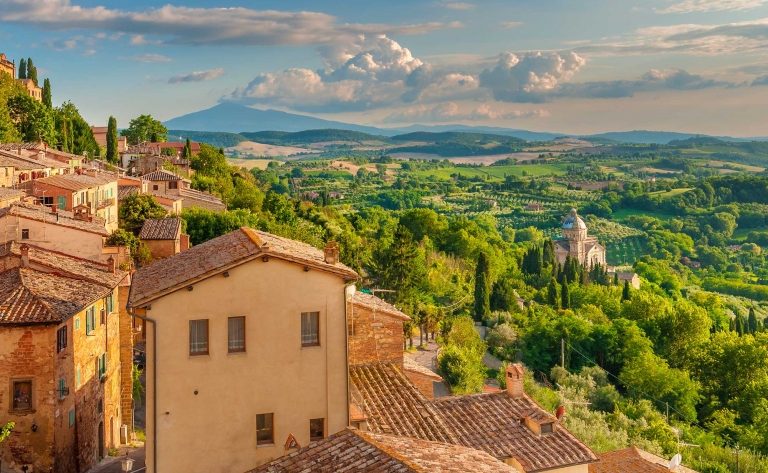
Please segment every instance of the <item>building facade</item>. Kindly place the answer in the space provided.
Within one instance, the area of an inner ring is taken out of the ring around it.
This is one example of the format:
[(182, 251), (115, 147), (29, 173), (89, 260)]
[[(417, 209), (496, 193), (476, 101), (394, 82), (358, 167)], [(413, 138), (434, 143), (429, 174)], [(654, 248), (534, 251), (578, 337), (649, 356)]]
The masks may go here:
[(290, 435), (302, 446), (347, 428), (349, 417), (347, 395), (346, 310), (347, 285), (358, 277), (355, 272), (338, 262), (338, 248), (324, 252), (311, 246), (244, 227), (138, 270), (133, 277), (128, 310), (151, 320), (146, 323), (147, 357), (147, 467), (149, 472), (180, 471), (241, 472), (283, 456)]
[(30, 187), (31, 194), (41, 199), (43, 204), (47, 206), (55, 206), (59, 210), (66, 210), (85, 215), (89, 217), (93, 216), (103, 219), (106, 230), (110, 233), (118, 228), (118, 204), (117, 199), (118, 191), (117, 178), (110, 173), (94, 173), (94, 175), (76, 174), (53, 176), (36, 180)]
[(16, 67), (15, 62), (9, 61), (4, 53), (0, 53), (0, 73), (4, 73), (9, 75), (15, 79), (16, 77)]
[(573, 259), (577, 260), (582, 265), (588, 268), (598, 264), (604, 266), (606, 265), (606, 250), (604, 246), (599, 243), (596, 237), (592, 236), (588, 236), (588, 230), (586, 224), (578, 215), (576, 209), (572, 209), (570, 213), (563, 221), (562, 227), (564, 236), (554, 241), (556, 259), (559, 264), (565, 264), (566, 258), (570, 256)]

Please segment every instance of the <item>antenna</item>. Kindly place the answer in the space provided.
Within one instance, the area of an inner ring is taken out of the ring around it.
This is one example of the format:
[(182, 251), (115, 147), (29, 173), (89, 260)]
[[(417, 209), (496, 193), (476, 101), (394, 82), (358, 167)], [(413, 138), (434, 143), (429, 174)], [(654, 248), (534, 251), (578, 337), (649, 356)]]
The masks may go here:
[(674, 455), (670, 461), (669, 470), (674, 471), (676, 470), (679, 465), (680, 467), (682, 460), (682, 455), (678, 453)]

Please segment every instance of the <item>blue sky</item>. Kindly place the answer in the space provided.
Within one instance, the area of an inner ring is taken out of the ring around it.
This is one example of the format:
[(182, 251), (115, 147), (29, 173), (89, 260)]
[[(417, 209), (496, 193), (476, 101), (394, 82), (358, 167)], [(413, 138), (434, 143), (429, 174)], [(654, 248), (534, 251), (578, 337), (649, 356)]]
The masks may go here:
[(32, 57), (42, 76), (51, 78), (55, 103), (71, 99), (92, 124), (105, 124), (109, 114), (117, 117), (120, 127), (142, 112), (165, 120), (228, 100), (260, 108), (272, 108), (376, 126), (459, 123), (575, 133), (646, 129), (751, 136), (768, 136), (768, 0), (396, 0), (373, 2), (343, 0), (222, 2), (191, 0), (168, 3), (148, 1), (118, 2), (91, 0), (0, 0), (0, 50), (11, 58)]

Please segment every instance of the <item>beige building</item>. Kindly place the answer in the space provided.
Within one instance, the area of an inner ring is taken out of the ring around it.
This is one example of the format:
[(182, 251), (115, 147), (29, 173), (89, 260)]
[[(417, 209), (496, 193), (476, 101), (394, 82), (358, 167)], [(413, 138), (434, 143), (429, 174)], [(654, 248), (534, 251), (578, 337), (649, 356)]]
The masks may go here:
[(45, 206), (55, 206), (60, 210), (65, 210), (88, 216), (102, 218), (109, 234), (118, 228), (118, 205), (117, 200), (118, 190), (117, 179), (112, 173), (95, 173), (94, 175), (80, 174), (72, 174), (55, 176), (39, 179), (30, 184), (29, 192), (40, 199)]
[(142, 176), (142, 179), (149, 181), (148, 192), (156, 196), (181, 197), (183, 208), (202, 208), (218, 212), (226, 210), (226, 205), (217, 197), (211, 194), (192, 189), (190, 187), (191, 181), (181, 176), (162, 169)]
[(117, 298), (117, 285), (128, 275), (116, 269), (114, 264), (101, 264), (14, 242), (0, 248), (0, 361), (0, 420), (15, 423), (11, 436), (0, 444), (0, 458), (5, 471), (35, 471), (61, 473), (84, 472), (107, 455), (107, 450), (119, 445), (120, 407), (121, 392)]
[(16, 79), (16, 67), (15, 62), (9, 61), (4, 53), (0, 53), (0, 73), (4, 73), (9, 74), (12, 78)]
[(599, 243), (596, 237), (592, 236), (588, 236), (588, 230), (586, 224), (578, 215), (576, 209), (572, 209), (569, 215), (564, 219), (562, 224), (563, 232), (562, 238), (555, 240), (555, 256), (559, 264), (564, 264), (568, 256), (578, 261), (582, 265), (586, 267), (591, 267), (597, 264), (604, 266), (606, 265), (606, 250), (604, 246)]
[(127, 261), (125, 247), (105, 247), (105, 239), (109, 236), (104, 221), (97, 218), (92, 220), (76, 216), (71, 212), (60, 210), (56, 211), (44, 206), (18, 202), (4, 208), (0, 208), (0, 243), (19, 241), (82, 258), (105, 262), (111, 255), (121, 263)]
[(130, 311), (147, 319), (147, 472), (241, 472), (281, 457), (287, 452), (286, 443), (292, 435), (300, 446), (346, 429), (349, 418), (348, 404), (346, 299), (348, 285), (359, 277), (354, 271), (338, 262), (338, 247), (329, 247), (325, 253), (309, 245), (247, 228), (242, 228), (140, 269), (134, 276), (128, 303)]
[(36, 85), (32, 79), (19, 79), (18, 81), (26, 90), (28, 95), (39, 102), (42, 102), (42, 89)]
[(20, 202), (24, 198), (26, 197), (26, 193), (20, 190), (15, 189), (11, 188), (6, 188), (0, 187), (0, 208), (5, 208), (16, 202)]
[[(98, 145), (103, 148), (107, 148), (107, 139), (108, 127), (101, 127), (91, 126), (91, 130)], [(128, 149), (127, 140), (127, 136), (118, 136), (118, 153), (123, 153)]]

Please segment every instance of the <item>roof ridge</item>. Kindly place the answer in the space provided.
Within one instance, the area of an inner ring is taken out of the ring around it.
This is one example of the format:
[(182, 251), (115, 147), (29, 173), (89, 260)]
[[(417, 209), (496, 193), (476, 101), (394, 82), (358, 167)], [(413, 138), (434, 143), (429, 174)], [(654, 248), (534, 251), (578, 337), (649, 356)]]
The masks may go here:
[[(424, 471), (419, 465), (410, 461), (405, 457), (390, 449), (390, 447), (384, 445), (366, 433), (352, 429), (352, 433), (359, 437), (365, 442), (371, 445), (391, 458), (414, 472)], [(419, 439), (411, 439), (415, 441)]]

